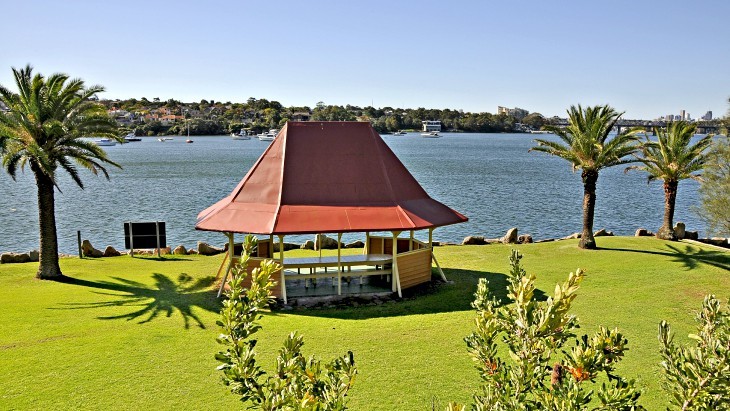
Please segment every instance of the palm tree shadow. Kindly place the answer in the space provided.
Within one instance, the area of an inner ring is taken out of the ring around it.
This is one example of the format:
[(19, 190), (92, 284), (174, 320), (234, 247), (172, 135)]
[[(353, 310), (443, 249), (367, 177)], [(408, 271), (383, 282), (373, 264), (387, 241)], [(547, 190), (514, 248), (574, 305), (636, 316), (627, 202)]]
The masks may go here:
[[(305, 308), (287, 312), (296, 315), (341, 319), (365, 319), (411, 315), (443, 313), (474, 310), (471, 306), (480, 278), (484, 278), (489, 282), (488, 287), (491, 294), (501, 306), (510, 303), (507, 293), (508, 278), (505, 274), (499, 273), (458, 269), (450, 269), (444, 268), (444, 273), (449, 281), (445, 284), (438, 275), (434, 275), (431, 282), (403, 291), (403, 299), (377, 305), (370, 301), (355, 297), (352, 301), (358, 301), (358, 305), (335, 309), (331, 308)], [(537, 301), (543, 301), (548, 298), (542, 290), (536, 289), (534, 294)]]
[(112, 307), (140, 307), (133, 311), (117, 315), (96, 317), (102, 320), (112, 320), (125, 319), (129, 321), (138, 320), (139, 325), (150, 322), (162, 315), (170, 318), (176, 310), (182, 315), (185, 329), (189, 328), (192, 321), (201, 329), (206, 328), (200, 318), (192, 311), (195, 307), (211, 312), (218, 312), (221, 306), (220, 302), (216, 297), (216, 291), (210, 287), (215, 282), (215, 278), (211, 276), (198, 279), (194, 281), (192, 277), (185, 273), (181, 273), (176, 281), (165, 275), (155, 272), (152, 276), (154, 280), (154, 286), (119, 277), (112, 277), (113, 281), (92, 281), (68, 277), (63, 280), (64, 283), (104, 290), (93, 292), (98, 295), (119, 297), (115, 299), (88, 303), (67, 303), (63, 309), (88, 309)]
[(658, 255), (670, 257), (671, 261), (676, 263), (680, 263), (688, 270), (696, 268), (701, 264), (705, 264), (726, 270), (730, 270), (730, 253), (722, 251), (709, 250), (687, 244), (683, 244), (683, 248), (680, 244), (665, 244), (667, 251), (648, 250), (617, 248), (600, 247), (600, 249), (618, 251), (641, 253)]

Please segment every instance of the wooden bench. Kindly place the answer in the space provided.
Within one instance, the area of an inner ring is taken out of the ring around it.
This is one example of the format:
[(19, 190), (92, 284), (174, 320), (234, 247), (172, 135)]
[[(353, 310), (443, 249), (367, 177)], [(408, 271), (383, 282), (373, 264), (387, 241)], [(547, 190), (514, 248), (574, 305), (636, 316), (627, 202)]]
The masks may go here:
[[(392, 264), (393, 259), (392, 255), (382, 254), (361, 254), (359, 255), (345, 255), (340, 257), (339, 262), (337, 256), (293, 258), (285, 258), (283, 261), (284, 275), (293, 279), (337, 278), (338, 285), (340, 284), (342, 276), (352, 277), (355, 276), (359, 277), (375, 275), (392, 275), (392, 269), (386, 266)], [(328, 273), (327, 268), (336, 268), (341, 267), (341, 270)], [(323, 268), (325, 271), (317, 271), (318, 268)], [(308, 272), (302, 272), (302, 269), (308, 269)]]

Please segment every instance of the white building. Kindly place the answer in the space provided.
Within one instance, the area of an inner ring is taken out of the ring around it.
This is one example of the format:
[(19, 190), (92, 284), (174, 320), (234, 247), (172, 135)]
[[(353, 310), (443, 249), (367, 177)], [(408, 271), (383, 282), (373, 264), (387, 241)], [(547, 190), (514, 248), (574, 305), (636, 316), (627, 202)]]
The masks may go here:
[(422, 121), (423, 129), (423, 131), (428, 132), (437, 131), (435, 132), (440, 132), (441, 130), (441, 122), (439, 121)]

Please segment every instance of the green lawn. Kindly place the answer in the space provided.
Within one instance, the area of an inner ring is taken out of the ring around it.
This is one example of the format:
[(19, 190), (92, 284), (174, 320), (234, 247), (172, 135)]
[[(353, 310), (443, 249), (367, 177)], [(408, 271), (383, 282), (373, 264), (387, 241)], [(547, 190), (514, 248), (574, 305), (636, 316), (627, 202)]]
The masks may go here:
[[(167, 257), (163, 260), (123, 257), (103, 259), (62, 259), (63, 273), (75, 279), (71, 284), (33, 280), (36, 264), (0, 265), (0, 409), (207, 409), (242, 408), (240, 403), (222, 387), (213, 356), (220, 348), (215, 342), (218, 302), (211, 282), (222, 257)], [(468, 401), (479, 380), (461, 339), (473, 328), (473, 314), (469, 305), (479, 277), (487, 277), (498, 293), (503, 293), (510, 249), (505, 245), (440, 247), (435, 252), (452, 283), (424, 289), (400, 302), (344, 309), (277, 311), (265, 317), (258, 345), (265, 368), (271, 370), (275, 351), (286, 334), (296, 329), (305, 335), (305, 351), (328, 359), (352, 349), (360, 372), (351, 393), (350, 408), (357, 410), (430, 409), (433, 402), (443, 405), (449, 400)], [(692, 326), (692, 311), (698, 309), (704, 295), (712, 292), (724, 301), (730, 297), (730, 253), (682, 243), (665, 242), (649, 238), (601, 237), (598, 251), (580, 251), (575, 240), (517, 246), (524, 253), (523, 268), (538, 275), (538, 288), (547, 294), (570, 272), (581, 266), (588, 272), (575, 306), (584, 333), (592, 333), (599, 324), (619, 328), (630, 340), (630, 350), (619, 371), (636, 379), (644, 389), (643, 403), (649, 410), (662, 409), (666, 399), (659, 385), (657, 323), (667, 318), (683, 343)]]

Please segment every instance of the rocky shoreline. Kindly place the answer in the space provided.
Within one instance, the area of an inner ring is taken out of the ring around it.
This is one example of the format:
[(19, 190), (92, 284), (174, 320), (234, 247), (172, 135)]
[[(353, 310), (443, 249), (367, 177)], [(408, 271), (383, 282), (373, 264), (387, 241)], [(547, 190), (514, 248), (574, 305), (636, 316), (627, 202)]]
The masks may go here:
[[(503, 237), (497, 238), (487, 238), (483, 236), (466, 236), (461, 243), (433, 242), (433, 246), (456, 245), (522, 244), (538, 243), (581, 238), (581, 233), (577, 232), (565, 237), (536, 240), (529, 234), (518, 234), (518, 228), (509, 228)], [(182, 244), (174, 248), (168, 247), (160, 249), (160, 255), (192, 255), (197, 254), (209, 256), (221, 254), (227, 251), (228, 243), (221, 247), (216, 247), (204, 242), (199, 241), (196, 248), (187, 249)], [(730, 239), (717, 237), (711, 238), (698, 238), (697, 231), (688, 231), (683, 223), (679, 222), (673, 227), (678, 240), (686, 239), (730, 249)], [(283, 244), (284, 251), (299, 249), (318, 250), (317, 245), (321, 243), (322, 249), (338, 249), (338, 241), (325, 235), (317, 235), (314, 240), (309, 240), (302, 244), (288, 243)], [(103, 251), (93, 247), (89, 240), (84, 240), (81, 246), (82, 256), (92, 258), (112, 257), (130, 254), (126, 251), (119, 251), (108, 245)], [(0, 254), (0, 264), (39, 262), (39, 253), (36, 249), (25, 253), (8, 252)], [(656, 236), (650, 230), (640, 228), (635, 231), (635, 237), (643, 237)], [(363, 248), (364, 244), (361, 240), (350, 243), (341, 243), (340, 248)], [(157, 255), (157, 249), (134, 250), (135, 255)], [(614, 236), (614, 233), (605, 229), (594, 232), (594, 237)], [(279, 252), (279, 243), (274, 243), (274, 252)], [(237, 243), (234, 249), (239, 254), (241, 244)], [(64, 254), (59, 254), (60, 257), (74, 257), (74, 255)]]

